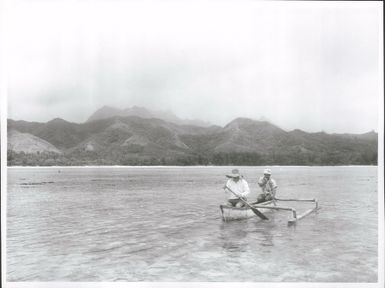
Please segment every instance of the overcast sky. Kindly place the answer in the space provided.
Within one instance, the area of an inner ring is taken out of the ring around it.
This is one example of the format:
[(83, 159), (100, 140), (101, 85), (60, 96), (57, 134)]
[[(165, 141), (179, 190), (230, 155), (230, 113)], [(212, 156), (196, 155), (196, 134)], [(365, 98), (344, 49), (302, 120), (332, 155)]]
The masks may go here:
[(378, 118), (380, 71), (379, 51), (382, 3), (349, 2), (309, 2), (187, 1), (162, 2), (108, 1), (16, 1), (9, 2), (7, 14), (8, 84), (8, 118), (45, 122), (57, 117), (74, 122), (84, 122), (94, 111), (105, 105), (124, 109), (135, 105), (155, 110), (170, 110), (182, 118), (205, 120), (222, 126), (239, 116), (257, 119), (264, 117), (284, 129), (290, 130), (297, 128), (311, 132), (317, 131), (363, 133), (377, 128)]

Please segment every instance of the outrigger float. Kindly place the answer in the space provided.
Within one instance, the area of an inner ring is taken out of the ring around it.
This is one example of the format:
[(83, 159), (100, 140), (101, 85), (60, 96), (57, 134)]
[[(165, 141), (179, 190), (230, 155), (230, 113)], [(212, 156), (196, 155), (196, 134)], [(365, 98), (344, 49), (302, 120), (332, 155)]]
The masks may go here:
[[(275, 201), (268, 201), (260, 203), (250, 203), (245, 202), (247, 205), (241, 208), (233, 207), (226, 205), (220, 205), (221, 212), (223, 221), (227, 221), (245, 219), (257, 216), (254, 210), (257, 210), (261, 213), (263, 213), (275, 210), (281, 210), (290, 211), (291, 215), (288, 220), (288, 224), (291, 225), (296, 223), (301, 219), (310, 214), (320, 209), (317, 199), (275, 199)], [(291, 207), (278, 206), (277, 203), (281, 201), (294, 202), (307, 202), (314, 203), (314, 207), (310, 209), (299, 215), (297, 215), (296, 209)]]

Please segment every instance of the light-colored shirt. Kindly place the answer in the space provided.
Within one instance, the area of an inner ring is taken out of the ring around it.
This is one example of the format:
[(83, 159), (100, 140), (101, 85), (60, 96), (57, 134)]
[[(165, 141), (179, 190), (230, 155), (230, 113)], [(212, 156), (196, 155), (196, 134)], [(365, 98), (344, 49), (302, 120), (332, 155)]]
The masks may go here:
[[(226, 184), (227, 188), (228, 187), (239, 196), (242, 197), (244, 197), (250, 193), (250, 191), (248, 183), (243, 179), (239, 179), (236, 183), (233, 179), (229, 179)], [(240, 198), (236, 196), (227, 189), (225, 189), (226, 194), (229, 200), (230, 199), (237, 199)]]
[(267, 181), (266, 180), (263, 175), (262, 178), (261, 176), (258, 182), (258, 185), (262, 188), (262, 192), (265, 194), (270, 194), (274, 196), (276, 192), (278, 186), (277, 185), (275, 180), (271, 178)]

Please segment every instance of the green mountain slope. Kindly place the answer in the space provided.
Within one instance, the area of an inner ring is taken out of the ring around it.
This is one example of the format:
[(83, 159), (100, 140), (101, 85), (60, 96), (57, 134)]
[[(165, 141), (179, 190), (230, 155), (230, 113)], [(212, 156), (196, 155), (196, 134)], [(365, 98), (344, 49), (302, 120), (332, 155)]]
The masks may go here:
[[(299, 130), (295, 130), (288, 132), (266, 121), (257, 121), (245, 118), (238, 118), (228, 123), (225, 127), (213, 126), (207, 127), (188, 125), (181, 125), (155, 118), (143, 118), (135, 116), (116, 116), (108, 118), (90, 121), (82, 124), (73, 123), (60, 119), (55, 119), (46, 123), (42, 123), (8, 120), (8, 129), (24, 133), (28, 133), (45, 141), (63, 154), (49, 161), (58, 165), (188, 165), (203, 164), (226, 165), (232, 164), (241, 165), (365, 165), (372, 165), (377, 163), (377, 133), (373, 132), (362, 134), (343, 134), (309, 133)], [(26, 147), (22, 145), (16, 151), (17, 141), (13, 138), (13, 145), (9, 145), (9, 150), (13, 151), (12, 158), (8, 160), (10, 165), (19, 165), (23, 157), (29, 157), (29, 163), (41, 164), (44, 159)], [(55, 153), (53, 149), (49, 152)]]

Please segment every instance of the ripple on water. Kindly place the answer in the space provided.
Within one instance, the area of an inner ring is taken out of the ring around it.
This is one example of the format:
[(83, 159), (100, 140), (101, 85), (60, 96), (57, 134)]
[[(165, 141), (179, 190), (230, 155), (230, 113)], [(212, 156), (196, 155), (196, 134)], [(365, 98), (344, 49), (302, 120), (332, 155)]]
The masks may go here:
[[(221, 221), (218, 205), (223, 202), (223, 192), (220, 188), (230, 167), (191, 167), (187, 168), (158, 168), (144, 169), (138, 168), (62, 169), (60, 174), (54, 169), (11, 169), (8, 174), (7, 249), (7, 281), (177, 281), (320, 282), (372, 282), (377, 280), (377, 206), (371, 204), (377, 201), (377, 167), (277, 167), (275, 177), (281, 186), (279, 192), (282, 197), (318, 198), (322, 208), (318, 214), (310, 215), (295, 226), (287, 226), (288, 212), (269, 213), (270, 221), (260, 221), (257, 217), (246, 220), (225, 223)], [(249, 182), (252, 191), (256, 196), (258, 167), (243, 167), (242, 172)], [(42, 185), (20, 185), (20, 183), (41, 183), (50, 181), (55, 182)], [(297, 212), (304, 211), (306, 204), (296, 206)], [(197, 189), (192, 183), (201, 183), (201, 189)], [(365, 199), (362, 199), (362, 189), (365, 189)]]

